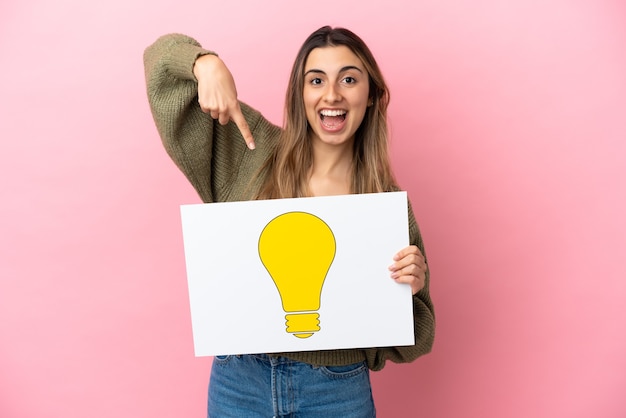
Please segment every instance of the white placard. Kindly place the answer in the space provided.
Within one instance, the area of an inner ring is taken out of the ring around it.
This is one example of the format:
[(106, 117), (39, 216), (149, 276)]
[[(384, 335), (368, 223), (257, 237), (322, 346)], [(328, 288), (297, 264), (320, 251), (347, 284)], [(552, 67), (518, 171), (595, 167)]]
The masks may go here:
[(409, 244), (406, 192), (385, 193), (186, 205), (181, 206), (181, 212), (195, 352), (196, 356), (283, 352), (409, 345), (414, 344), (412, 301), (410, 286), (398, 284), (390, 278), (389, 266), (394, 254)]

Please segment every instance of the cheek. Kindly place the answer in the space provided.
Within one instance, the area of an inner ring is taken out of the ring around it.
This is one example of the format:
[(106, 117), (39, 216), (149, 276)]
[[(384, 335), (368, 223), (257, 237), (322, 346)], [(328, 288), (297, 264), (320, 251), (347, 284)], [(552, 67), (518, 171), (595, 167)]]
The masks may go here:
[(367, 108), (370, 101), (369, 89), (367, 89), (363, 91), (360, 96), (361, 104)]
[(309, 105), (305, 102), (305, 108), (306, 116), (310, 123), (314, 121), (316, 117), (316, 113), (314, 107), (313, 107)]
[(358, 101), (358, 105), (356, 107), (357, 112), (360, 120), (359, 124), (361, 123), (368, 109), (368, 105), (369, 99), (367, 95), (363, 95), (365, 96), (360, 97)]
[(315, 102), (311, 97), (305, 94), (303, 98), (303, 101), (306, 114), (307, 118), (310, 121), (316, 117)]
[(367, 109), (367, 106), (369, 102), (369, 89), (359, 89), (352, 92), (350, 100), (352, 105), (355, 109), (363, 110)]

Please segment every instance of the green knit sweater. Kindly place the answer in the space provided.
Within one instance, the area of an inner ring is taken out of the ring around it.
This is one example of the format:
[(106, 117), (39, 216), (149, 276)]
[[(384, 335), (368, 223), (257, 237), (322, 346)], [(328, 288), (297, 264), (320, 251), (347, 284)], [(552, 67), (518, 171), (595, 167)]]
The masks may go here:
[[(182, 34), (170, 34), (162, 37), (146, 49), (144, 56), (145, 74), (149, 101), (157, 129), (167, 152), (191, 183), (205, 203), (249, 200), (259, 188), (263, 180), (258, 174), (258, 170), (272, 153), (281, 129), (268, 121), (257, 111), (241, 102), (242, 110), (255, 139), (256, 149), (249, 151), (236, 125), (231, 122), (226, 125), (215, 124), (210, 116), (201, 111), (197, 97), (197, 82), (193, 74), (194, 61), (201, 55), (213, 53), (202, 48), (198, 42)], [(282, 353), (275, 354), (315, 365), (346, 365), (365, 360), (371, 370), (383, 369), (386, 360), (397, 362), (409, 362), (430, 351), (433, 343), (435, 326), (433, 306), (429, 294), (429, 276), (427, 272), (426, 286), (413, 297), (415, 344), (411, 346)], [(412, 212), (409, 207), (409, 230), (411, 242), (424, 251), (422, 240)]]

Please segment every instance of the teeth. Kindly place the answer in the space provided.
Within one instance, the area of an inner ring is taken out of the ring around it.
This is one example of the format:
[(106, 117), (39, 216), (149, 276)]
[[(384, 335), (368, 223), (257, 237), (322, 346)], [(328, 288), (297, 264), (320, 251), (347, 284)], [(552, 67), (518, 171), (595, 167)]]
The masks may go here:
[(320, 113), (321, 115), (326, 116), (330, 116), (330, 117), (343, 115), (347, 113), (346, 112), (345, 110), (322, 110)]

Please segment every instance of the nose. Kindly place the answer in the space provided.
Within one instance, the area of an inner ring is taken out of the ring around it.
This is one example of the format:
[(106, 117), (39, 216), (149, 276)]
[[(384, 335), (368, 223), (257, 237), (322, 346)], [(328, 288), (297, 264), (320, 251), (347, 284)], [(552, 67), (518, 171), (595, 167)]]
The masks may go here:
[(328, 103), (333, 103), (337, 102), (341, 100), (341, 95), (338, 89), (334, 84), (330, 83), (326, 89), (324, 93), (324, 100)]

